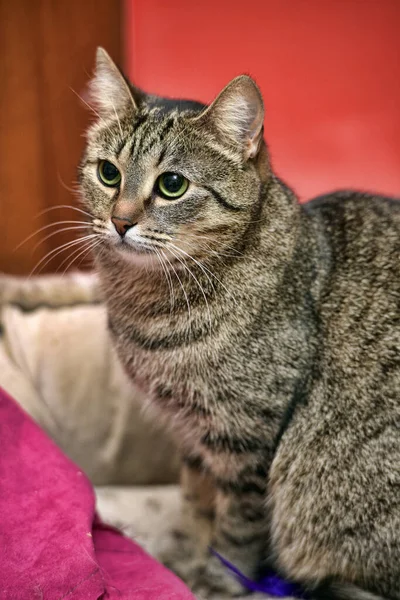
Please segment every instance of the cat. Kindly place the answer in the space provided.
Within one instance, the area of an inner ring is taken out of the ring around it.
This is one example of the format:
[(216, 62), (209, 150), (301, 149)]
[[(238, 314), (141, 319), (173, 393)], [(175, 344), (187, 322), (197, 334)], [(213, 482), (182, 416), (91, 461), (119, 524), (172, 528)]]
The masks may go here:
[(265, 565), (272, 565), (282, 575), (305, 586), (313, 598), (400, 599), (400, 204), (391, 199), (353, 191), (336, 192), (299, 205), (294, 192), (273, 173), (263, 136), (264, 102), (256, 83), (246, 74), (233, 79), (209, 106), (192, 101), (165, 99), (145, 93), (128, 82), (104, 50), (99, 49), (89, 95), (97, 118), (88, 130), (86, 147), (78, 172), (84, 206), (93, 216), (93, 229), (100, 242), (94, 250), (96, 267), (107, 306), (110, 330), (121, 361), (132, 380), (146, 391), (148, 408), (173, 431), (183, 457), (182, 479), (183, 493), (182, 528), (174, 534), (176, 547), (169, 549), (165, 562), (206, 599), (212, 593), (241, 594), (241, 586), (210, 550), (210, 546), (253, 579)]

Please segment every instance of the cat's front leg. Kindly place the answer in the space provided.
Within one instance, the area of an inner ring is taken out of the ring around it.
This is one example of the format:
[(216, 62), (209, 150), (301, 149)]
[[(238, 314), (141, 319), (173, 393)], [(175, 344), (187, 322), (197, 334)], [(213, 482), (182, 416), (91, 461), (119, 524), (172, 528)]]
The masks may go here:
[(189, 459), (184, 462), (181, 472), (181, 485), (182, 505), (180, 523), (178, 527), (171, 532), (169, 537), (161, 542), (161, 547), (157, 557), (169, 568), (173, 571), (192, 587), (204, 571), (209, 552), (208, 549), (211, 542), (214, 519), (215, 491), (212, 479), (203, 469), (200, 460)]
[[(261, 475), (260, 469), (255, 466), (251, 477), (240, 480), (216, 480), (215, 519), (211, 544), (212, 549), (235, 566), (245, 575), (250, 578), (256, 578), (261, 567), (266, 557), (268, 534), (268, 525), (266, 511), (266, 475)], [(212, 597), (213, 593), (225, 593), (231, 596), (242, 595), (245, 591), (241, 584), (212, 551), (205, 569), (192, 588), (199, 597), (206, 598)]]

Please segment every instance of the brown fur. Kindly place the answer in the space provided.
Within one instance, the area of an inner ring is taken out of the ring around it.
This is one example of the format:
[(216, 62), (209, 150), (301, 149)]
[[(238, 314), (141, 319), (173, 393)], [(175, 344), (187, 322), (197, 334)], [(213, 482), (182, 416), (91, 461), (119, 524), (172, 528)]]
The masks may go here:
[[(96, 247), (96, 262), (108, 308), (110, 327), (120, 356), (130, 377), (146, 391), (149, 408), (173, 430), (190, 472), (185, 483), (206, 476), (212, 483), (207, 515), (197, 493), (185, 492), (192, 509), (186, 511), (184, 531), (168, 558), (198, 593), (220, 589), (234, 594), (241, 589), (208, 551), (206, 541), (196, 544), (199, 518), (210, 523), (210, 544), (252, 578), (267, 560), (284, 574), (314, 590), (324, 589), (337, 598), (381, 596), (400, 599), (400, 262), (400, 205), (389, 199), (354, 192), (336, 193), (299, 206), (294, 193), (273, 174), (262, 137), (263, 103), (256, 84), (246, 76), (234, 79), (210, 107), (159, 99), (129, 88), (105, 53), (100, 50), (93, 87), (95, 107), (101, 117), (88, 132), (88, 145), (79, 171), (85, 205), (91, 213), (101, 244)], [(182, 173), (191, 183), (183, 197), (173, 201), (161, 199), (154, 184), (160, 173), (172, 171)], [(118, 189), (104, 187), (95, 176), (99, 159), (107, 159), (119, 168), (123, 179)], [(122, 241), (109, 221), (114, 212), (119, 215), (123, 206), (123, 217), (136, 222)], [(186, 555), (187, 568), (182, 568), (181, 540), (191, 538)]]

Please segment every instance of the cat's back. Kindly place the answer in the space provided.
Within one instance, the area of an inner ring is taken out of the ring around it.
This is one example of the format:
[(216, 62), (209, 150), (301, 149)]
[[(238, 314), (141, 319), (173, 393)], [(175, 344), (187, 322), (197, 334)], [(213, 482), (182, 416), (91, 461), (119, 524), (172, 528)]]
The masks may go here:
[(400, 198), (395, 198), (354, 191), (340, 190), (329, 194), (319, 196), (309, 201), (303, 205), (305, 211), (311, 218), (324, 232), (329, 242), (334, 259), (345, 261), (350, 258), (353, 251), (361, 258), (369, 256), (377, 259), (380, 249), (388, 248), (391, 244), (398, 247), (400, 235)]
[[(326, 577), (341, 571), (351, 581), (359, 581), (387, 597), (399, 598), (400, 562), (400, 262), (400, 201), (352, 192), (340, 192), (313, 200), (303, 208), (318, 233), (317, 269), (321, 282), (316, 303), (320, 345), (310, 372), (310, 382), (306, 401), (297, 405), (295, 414), (282, 438), (271, 470), (270, 485), (274, 508), (274, 536), (282, 565), (293, 574)], [(298, 551), (290, 540), (301, 540)]]
[[(379, 311), (385, 307), (400, 312), (400, 200), (387, 197), (351, 191), (339, 191), (334, 193), (316, 198), (304, 205), (305, 213), (310, 217), (323, 240), (319, 257), (320, 267), (326, 271), (326, 284), (322, 293), (322, 306), (335, 308), (336, 312), (348, 304), (357, 304), (360, 310), (364, 307), (363, 315), (366, 316), (365, 311)], [(347, 316), (357, 318), (357, 309), (354, 305), (355, 313)]]
[(339, 192), (311, 200), (305, 210), (314, 223), (323, 241), (319, 255), (319, 267), (325, 274), (319, 302), (319, 312), (322, 343), (321, 353), (324, 374), (333, 383), (327, 387), (339, 387), (343, 396), (348, 389), (354, 397), (355, 388), (359, 388), (360, 396), (366, 398), (373, 394), (384, 403), (393, 402), (400, 408), (400, 201), (390, 198), (355, 192)]

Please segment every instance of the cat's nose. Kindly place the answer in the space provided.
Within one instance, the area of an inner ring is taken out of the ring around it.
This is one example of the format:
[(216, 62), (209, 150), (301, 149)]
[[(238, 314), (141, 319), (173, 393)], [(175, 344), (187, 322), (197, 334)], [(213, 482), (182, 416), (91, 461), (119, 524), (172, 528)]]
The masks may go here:
[(122, 237), (124, 237), (124, 236), (128, 230), (134, 226), (135, 224), (133, 223), (128, 219), (117, 217), (112, 217), (111, 220), (118, 234)]

